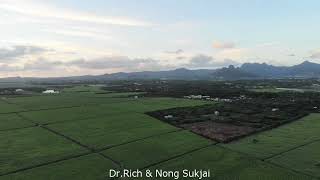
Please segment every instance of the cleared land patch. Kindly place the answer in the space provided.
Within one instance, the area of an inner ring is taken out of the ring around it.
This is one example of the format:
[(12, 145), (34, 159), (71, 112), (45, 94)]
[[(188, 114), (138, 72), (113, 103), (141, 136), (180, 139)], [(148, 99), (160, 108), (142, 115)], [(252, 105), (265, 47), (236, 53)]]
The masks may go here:
[(190, 132), (186, 131), (177, 131), (179, 132), (170, 133), (157, 136), (143, 140), (119, 146), (103, 151), (102, 153), (114, 159), (116, 159), (127, 168), (133, 168), (133, 169), (146, 167), (153, 164), (169, 159), (195, 149), (197, 149), (214, 143)]
[(107, 176), (107, 172), (111, 169), (117, 169), (117, 167), (110, 161), (97, 154), (91, 154), (87, 155), (51, 164), (20, 172), (0, 177), (1, 180), (42, 180), (46, 179), (55, 180), (70, 180), (74, 179), (89, 180), (105, 180)]
[(277, 128), (244, 138), (237, 141), (226, 144), (221, 144), (221, 145), (231, 149), (245, 153), (254, 156), (258, 158), (269, 158), (278, 154), (312, 141), (320, 139), (319, 128), (320, 130), (320, 114), (311, 114), (299, 120), (282, 126)]
[(156, 120), (148, 116), (143, 114), (131, 113), (126, 113), (128, 114), (113, 115), (91, 119), (76, 121), (72, 121), (64, 123), (52, 124), (47, 126), (51, 129), (74, 139), (82, 143), (95, 149), (99, 149), (113, 146), (128, 142), (150, 136), (163, 133), (173, 131), (178, 129), (174, 127)]
[(21, 169), (26, 168), (44, 163), (61, 159), (82, 153), (87, 152), (86, 150), (76, 144), (59, 137), (41, 128), (37, 127), (29, 128), (22, 129), (3, 132), (0, 132), (0, 155), (1, 159), (0, 164), (0, 174), (3, 174)]

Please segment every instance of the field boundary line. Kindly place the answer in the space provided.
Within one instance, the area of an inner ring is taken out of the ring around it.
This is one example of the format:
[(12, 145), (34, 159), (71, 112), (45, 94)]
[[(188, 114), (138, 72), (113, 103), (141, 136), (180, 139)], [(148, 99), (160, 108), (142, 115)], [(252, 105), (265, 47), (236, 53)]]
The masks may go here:
[(266, 161), (274, 157), (279, 156), (283, 154), (299, 148), (302, 147), (306, 146), (313, 143), (320, 141), (320, 139), (316, 139), (311, 141), (310, 141), (303, 144), (299, 145), (295, 147), (290, 148), (284, 151), (280, 152), (276, 154), (274, 154), (265, 158), (262, 159), (262, 161)]
[(167, 134), (169, 134), (177, 132), (183, 131), (183, 129), (176, 129), (176, 130), (165, 132), (157, 134), (151, 135), (146, 137), (140, 138), (133, 140), (118, 144), (104, 147), (103, 148), (99, 148), (94, 151), (99, 152), (100, 152), (105, 150), (113, 148), (124, 145), (136, 142), (146, 140), (144, 139), (149, 139), (155, 137)]
[(193, 149), (194, 150), (190, 150), (181, 154), (174, 156), (170, 158), (168, 158), (164, 160), (154, 163), (151, 164), (141, 168), (142, 170), (158, 165), (168, 161), (173, 160), (186, 155), (189, 154), (190, 154), (197, 151), (211, 147), (216, 145), (219, 142), (215, 142), (213, 143), (208, 145)]
[[(46, 130), (51, 132), (59, 136), (76, 144), (88, 150), (89, 152), (94, 153), (98, 153), (95, 149), (80, 142), (76, 140), (61, 133), (49, 128), (50, 127), (43, 126), (39, 126)], [(119, 162), (107, 156), (103, 156), (106, 158), (110, 160), (114, 163), (118, 165), (120, 167), (122, 166)]]
[(12, 174), (21, 172), (32, 169), (48, 165), (64, 161), (76, 158), (87, 155), (92, 154), (94, 153), (91, 152), (85, 152), (87, 153), (83, 153), (76, 155), (70, 155), (70, 156), (55, 160), (42, 163), (35, 165), (30, 166), (28, 167), (22, 168), (12, 171), (7, 172), (0, 174), (0, 177), (3, 176)]
[(320, 179), (319, 177), (311, 175), (312, 174), (308, 174), (302, 171), (300, 171), (284, 166), (283, 166), (279, 164), (268, 161), (262, 161), (268, 164), (272, 164), (271, 165), (279, 167), (285, 169), (289, 171), (291, 171), (295, 173), (304, 175), (312, 178), (319, 179)]
[(39, 125), (32, 125), (30, 126), (20, 127), (16, 128), (4, 129), (0, 130), (0, 132), (5, 132), (17, 130), (29, 128), (37, 127)]
[(246, 153), (232, 149), (231, 149), (227, 147), (219, 145), (222, 143), (218, 143), (217, 146), (229, 151), (230, 151), (241, 154), (247, 157), (248, 158), (268, 164), (279, 167), (298, 174), (305, 175), (312, 178), (316, 178), (316, 179), (318, 178), (309, 174), (307, 174), (303, 172), (292, 169), (288, 167), (283, 166), (275, 163), (269, 162), (271, 161), (266, 161), (257, 157), (254, 156), (247, 153)]

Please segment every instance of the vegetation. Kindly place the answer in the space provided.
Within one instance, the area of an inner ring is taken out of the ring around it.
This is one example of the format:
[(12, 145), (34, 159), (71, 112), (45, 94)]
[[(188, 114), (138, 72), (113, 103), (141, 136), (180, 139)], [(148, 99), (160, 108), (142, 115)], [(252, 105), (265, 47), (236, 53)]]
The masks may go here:
[[(80, 92), (76, 89), (89, 88), (91, 92), (91, 86), (75, 87), (69, 92), (63, 92), (59, 94), (20, 96), (6, 96), (0, 102), (0, 180), (49, 179), (98, 179), (107, 179), (107, 173), (110, 168), (122, 169), (127, 168), (147, 168), (152, 170), (161, 168), (165, 170), (200, 169), (209, 169), (215, 179), (238, 179), (242, 180), (269, 179), (276, 179), (307, 180), (320, 177), (318, 169), (318, 161), (320, 117), (314, 108), (318, 103), (319, 94), (311, 92), (298, 93), (294, 92), (266, 93), (253, 92), (248, 90), (258, 86), (271, 87), (278, 86), (290, 88), (311, 87), (316, 81), (304, 82), (299, 85), (288, 80), (286, 87), (275, 82), (244, 81), (234, 82), (162, 82), (157, 81), (139, 82), (114, 82), (106, 84), (107, 90), (102, 93), (88, 92)], [(255, 127), (259, 122), (263, 126), (257, 128), (272, 127), (281, 123), (294, 120), (305, 114), (311, 114), (299, 120), (225, 144), (217, 143), (183, 129), (185, 125), (177, 127), (149, 116), (150, 112), (166, 112), (160, 115), (171, 113), (176, 119), (169, 123), (177, 125), (208, 122), (201, 120), (203, 114), (211, 114), (218, 110), (225, 119), (221, 124), (240, 127)], [(196, 94), (208, 95), (215, 97), (233, 99), (232, 103), (189, 99), (181, 98), (185, 95)], [(123, 92), (139, 85), (139, 91)], [(244, 95), (247, 99), (239, 99), (239, 95)], [(271, 111), (276, 106), (280, 111)], [(121, 83), (121, 87), (112, 86)], [(118, 88), (119, 92), (111, 92)], [(294, 98), (295, 102), (287, 101)], [(256, 121), (252, 121), (254, 114)]]
[(212, 142), (200, 137), (193, 134), (187, 131), (179, 131), (177, 132), (171, 133), (153, 137), (139, 141), (130, 143), (125, 145), (109, 149), (102, 152), (106, 155), (121, 162), (126, 168), (141, 168), (146, 167), (155, 163), (169, 159), (186, 152), (212, 144)]
[(320, 121), (320, 114), (312, 114), (292, 123), (281, 126), (281, 127), (253, 135), (228, 144), (224, 144), (223, 146), (228, 148), (234, 150), (246, 153), (259, 158), (265, 159), (299, 146), (308, 143), (315, 141), (320, 139), (319, 135)]

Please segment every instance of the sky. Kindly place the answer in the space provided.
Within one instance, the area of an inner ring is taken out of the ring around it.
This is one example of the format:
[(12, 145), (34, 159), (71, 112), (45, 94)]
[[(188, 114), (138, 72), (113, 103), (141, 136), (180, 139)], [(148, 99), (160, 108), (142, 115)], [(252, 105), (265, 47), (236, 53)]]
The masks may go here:
[(279, 66), (286, 66), (298, 64), (305, 60), (320, 63), (320, 10), (320, 1), (316, 0), (214, 0), (98, 0), (0, 0), (0, 77), (10, 77), (14, 76), (29, 77), (48, 77), (104, 74), (117, 72), (154, 71), (180, 68), (199, 69), (212, 69), (232, 65), (238, 66), (246, 62), (268, 63)]

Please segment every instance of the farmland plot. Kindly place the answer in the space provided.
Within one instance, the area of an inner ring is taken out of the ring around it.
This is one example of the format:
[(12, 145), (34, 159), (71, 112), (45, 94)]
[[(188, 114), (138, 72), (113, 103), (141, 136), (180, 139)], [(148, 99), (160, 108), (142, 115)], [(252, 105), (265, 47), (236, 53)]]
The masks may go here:
[(319, 128), (320, 130), (320, 114), (311, 114), (299, 120), (279, 127), (268, 131), (262, 132), (258, 134), (250, 136), (228, 144), (224, 144), (222, 145), (233, 150), (239, 151), (262, 159), (271, 157), (277, 154), (299, 146), (306, 143), (316, 140), (320, 139)]
[(24, 109), (15, 104), (10, 104), (1, 100), (0, 101), (0, 113), (9, 113), (23, 111)]
[(76, 95), (66, 95), (61, 94), (57, 95), (46, 95), (27, 97), (11, 98), (7, 99), (12, 103), (16, 104), (25, 109), (30, 110), (37, 110), (55, 108), (71, 107), (85, 105), (105, 104), (112, 103), (124, 102), (128, 100), (129, 99), (123, 98), (95, 98), (94, 96), (90, 97), (80, 97), (75, 94)]
[(113, 164), (110, 160), (108, 160), (97, 154), (91, 154), (67, 160), (58, 162), (28, 170), (0, 177), (1, 180), (42, 180), (46, 179), (53, 180), (70, 180), (74, 179), (89, 180), (105, 180), (107, 176), (108, 169), (117, 169), (117, 166)]
[(68, 121), (85, 119), (98, 117), (101, 116), (105, 116), (109, 115), (116, 114), (123, 112), (123, 109), (117, 108), (112, 108), (112, 106), (111, 106), (107, 108), (103, 106), (96, 105), (92, 106), (88, 105), (89, 106), (74, 107), (70, 108), (52, 109), (26, 112), (18, 113), (24, 117), (40, 124), (48, 124), (57, 122), (61, 122)]
[(83, 153), (87, 151), (81, 147), (56, 135), (38, 127), (34, 127), (32, 128), (28, 128), (22, 129), (3, 132), (0, 132), (0, 155), (1, 159), (0, 164), (0, 174), (2, 174), (21, 169), (60, 159)]
[(91, 119), (76, 121), (72, 121), (64, 123), (52, 124), (47, 126), (51, 129), (74, 139), (95, 149), (99, 149), (113, 146), (128, 142), (150, 136), (163, 133), (172, 131), (177, 130), (177, 128), (161, 122), (143, 114), (131, 113), (126, 113), (128, 114), (113, 115)]
[(0, 114), (0, 131), (13, 129), (27, 127), (33, 126), (34, 124), (26, 120), (14, 113), (10, 114)]
[(284, 180), (311, 180), (312, 178), (302, 175), (293, 172), (285, 169), (270, 165), (266, 163), (252, 159), (238, 153), (230, 151), (220, 147), (216, 146), (212, 146), (186, 155), (160, 164), (151, 168), (152, 170), (159, 169), (170, 171), (176, 170), (181, 171), (185, 169), (191, 170), (198, 169), (206, 170), (210, 169), (211, 177), (216, 180), (234, 180), (232, 179), (241, 180)]
[(157, 136), (143, 140), (119, 146), (103, 151), (104, 154), (114, 159), (116, 159), (120, 162), (127, 168), (133, 168), (133, 169), (146, 167), (152, 164), (157, 163), (164, 160), (169, 159), (175, 156), (212, 144), (212, 142), (199, 136), (193, 134), (187, 131), (180, 131), (178, 132), (170, 133)]
[(298, 148), (274, 157), (268, 160), (269, 161), (282, 166), (286, 167), (305, 173), (307, 173), (314, 176), (320, 177), (320, 143), (319, 141), (311, 143), (305, 146), (302, 146)]

